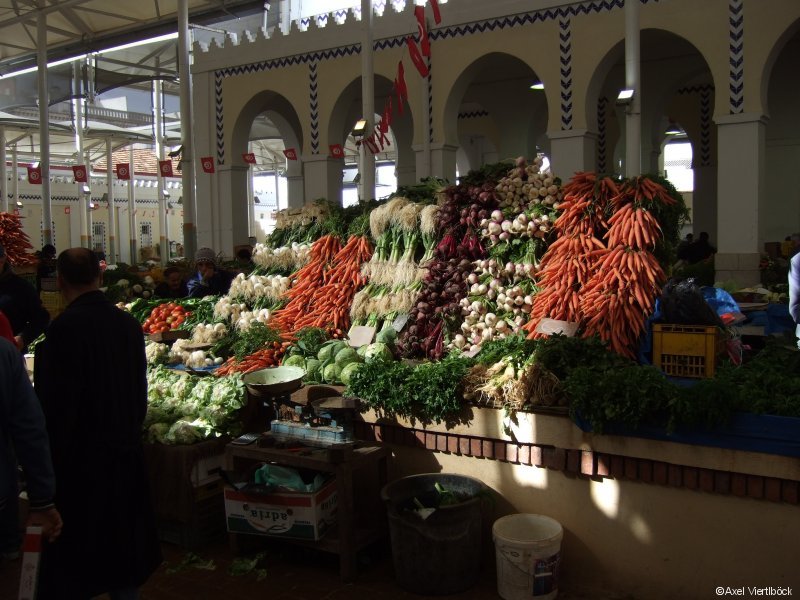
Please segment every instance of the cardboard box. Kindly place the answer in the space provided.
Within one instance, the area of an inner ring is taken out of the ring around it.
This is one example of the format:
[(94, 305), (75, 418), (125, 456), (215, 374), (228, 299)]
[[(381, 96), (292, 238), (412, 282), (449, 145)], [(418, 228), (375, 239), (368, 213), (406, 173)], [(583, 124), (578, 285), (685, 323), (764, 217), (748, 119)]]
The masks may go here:
[(305, 540), (320, 540), (336, 520), (337, 503), (336, 480), (331, 479), (318, 490), (310, 493), (302, 492), (278, 491), (266, 494), (249, 493), (225, 487), (224, 494), (228, 532), (241, 533)]
[(224, 466), (224, 451), (216, 455), (208, 456), (197, 461), (193, 466), (191, 473), (191, 481), (193, 487), (197, 487), (212, 483), (220, 479), (220, 471)]

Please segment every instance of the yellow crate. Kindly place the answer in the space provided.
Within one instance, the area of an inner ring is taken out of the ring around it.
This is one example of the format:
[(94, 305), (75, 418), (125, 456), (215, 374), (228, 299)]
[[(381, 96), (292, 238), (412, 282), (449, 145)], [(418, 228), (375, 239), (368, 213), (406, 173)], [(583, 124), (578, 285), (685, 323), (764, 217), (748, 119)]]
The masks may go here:
[(698, 378), (710, 378), (714, 376), (717, 356), (724, 351), (724, 341), (719, 334), (717, 326), (656, 324), (653, 327), (653, 364), (668, 375), (677, 377)]
[(40, 291), (40, 297), (44, 308), (48, 310), (51, 320), (60, 314), (64, 308), (64, 304), (62, 296), (60, 292), (52, 291)]

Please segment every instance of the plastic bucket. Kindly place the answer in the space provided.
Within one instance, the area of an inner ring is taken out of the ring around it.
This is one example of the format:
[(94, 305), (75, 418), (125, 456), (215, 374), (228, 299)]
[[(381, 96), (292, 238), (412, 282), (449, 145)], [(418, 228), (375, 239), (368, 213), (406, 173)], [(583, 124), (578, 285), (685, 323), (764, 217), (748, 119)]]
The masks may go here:
[(496, 550), (498, 593), (505, 600), (525, 600), (533, 598), (537, 600), (554, 600), (557, 596), (561, 543), (563, 536), (563, 529), (560, 523), (549, 517), (535, 514), (513, 514), (498, 519), (493, 525), (492, 531)]
[[(480, 571), (481, 553), (481, 529), (482, 515), (480, 495), (487, 489), (484, 483), (472, 477), (452, 474), (422, 474), (405, 477), (388, 484), (380, 492), (387, 507), (395, 577), (400, 586), (413, 593), (427, 595), (443, 595), (464, 591), (475, 584)], [(434, 487), (437, 483), (453, 493), (465, 497), (464, 501), (438, 508), (425, 519), (407, 509), (415, 497), (427, 506), (431, 495), (438, 495)]]

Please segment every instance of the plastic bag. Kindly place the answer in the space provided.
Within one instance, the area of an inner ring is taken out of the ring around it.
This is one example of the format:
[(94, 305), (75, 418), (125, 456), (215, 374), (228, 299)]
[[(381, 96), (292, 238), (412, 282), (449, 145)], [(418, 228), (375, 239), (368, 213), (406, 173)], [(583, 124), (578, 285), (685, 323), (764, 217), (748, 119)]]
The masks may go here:
[(671, 279), (664, 287), (661, 299), (662, 322), (673, 324), (724, 326), (716, 312), (707, 302), (702, 291), (693, 278), (680, 280)]

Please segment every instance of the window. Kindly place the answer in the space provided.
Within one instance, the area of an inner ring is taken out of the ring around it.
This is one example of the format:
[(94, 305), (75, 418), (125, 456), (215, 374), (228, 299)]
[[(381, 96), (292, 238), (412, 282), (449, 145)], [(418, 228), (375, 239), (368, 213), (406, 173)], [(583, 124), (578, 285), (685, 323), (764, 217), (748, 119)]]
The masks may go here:
[(140, 238), (139, 240), (140, 248), (144, 248), (153, 246), (152, 223), (150, 222), (141, 222), (140, 225)]
[(105, 254), (107, 250), (106, 245), (106, 224), (103, 222), (94, 222), (92, 226), (92, 236), (93, 250), (96, 252), (101, 252)]

